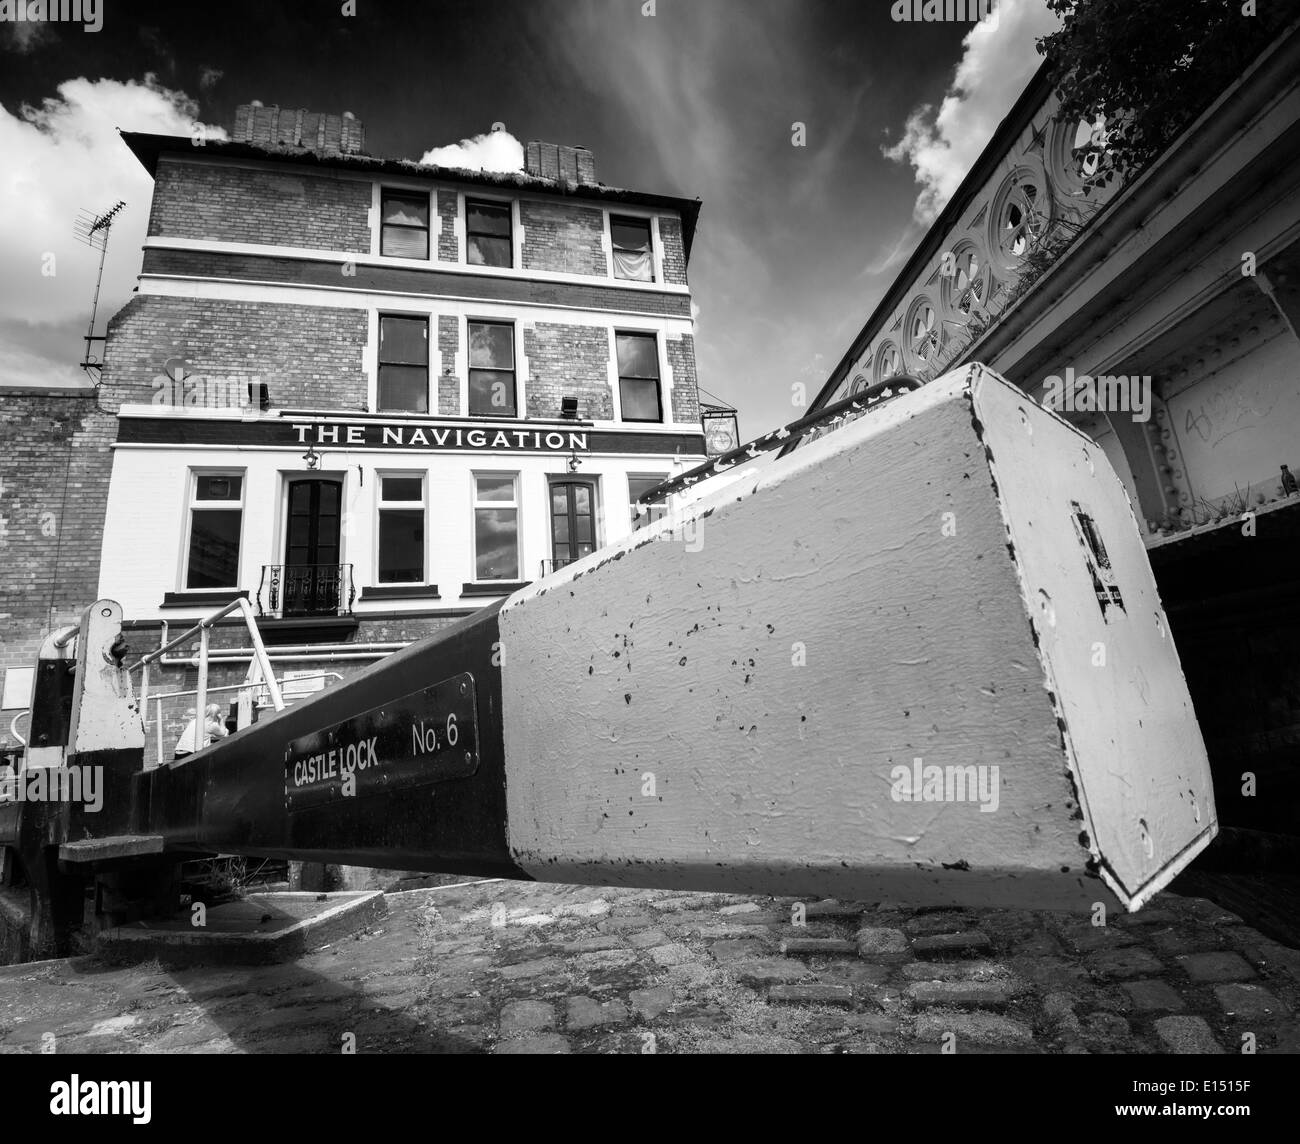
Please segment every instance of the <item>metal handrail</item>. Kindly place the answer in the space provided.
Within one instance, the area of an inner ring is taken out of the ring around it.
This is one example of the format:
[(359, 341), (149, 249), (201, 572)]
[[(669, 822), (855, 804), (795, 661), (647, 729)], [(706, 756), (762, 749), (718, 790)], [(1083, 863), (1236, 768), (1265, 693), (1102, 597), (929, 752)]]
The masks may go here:
[[(141, 699), (146, 729), (148, 720), (147, 702), (154, 702), (158, 704), (156, 711), (156, 722), (159, 763), (165, 761), (162, 733), (163, 727), (161, 704), (163, 699), (199, 694), (196, 689), (167, 693), (157, 693)], [(240, 683), (218, 686), (207, 689), (208, 694), (220, 692), (251, 690), (262, 685), (245, 681)], [(327, 678), (340, 680), (344, 677), (340, 673), (324, 671), (297, 677), (294, 682), (300, 682), (308, 679)]]
[(847, 413), (862, 413), (902, 393), (921, 388), (925, 382), (912, 374), (898, 374), (867, 387), (860, 392), (806, 416), (665, 481), (646, 492), (637, 502), (640, 507), (661, 503), (671, 495), (736, 466), (757, 458), (763, 453), (784, 447), (826, 422)]
[(161, 658), (165, 653), (198, 633), (200, 640), (196, 708), (196, 727), (200, 725), (206, 706), (210, 630), (217, 622), (236, 611), (241, 612), (249, 632), (254, 652), (275, 711), (283, 710), (285, 704), (260, 635), (250, 603), (245, 597), (240, 596), (165, 644), (144, 656), (128, 670), (142, 669), (140, 702), (141, 710), (145, 712), (148, 699), (148, 665)]

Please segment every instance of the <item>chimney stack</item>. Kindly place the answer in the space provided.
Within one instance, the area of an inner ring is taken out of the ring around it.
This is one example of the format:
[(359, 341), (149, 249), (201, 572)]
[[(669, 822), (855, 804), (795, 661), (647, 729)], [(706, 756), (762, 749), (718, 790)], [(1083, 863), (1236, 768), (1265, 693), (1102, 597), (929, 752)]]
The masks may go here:
[(526, 145), (525, 170), (531, 176), (581, 185), (597, 185), (594, 157), (587, 148), (566, 146), (533, 140)]
[(281, 109), (277, 106), (265, 106), (259, 101), (237, 106), (232, 140), (264, 147), (293, 147), (325, 154), (357, 154), (364, 148), (364, 127), (350, 111), (339, 115), (314, 112), (306, 109)]

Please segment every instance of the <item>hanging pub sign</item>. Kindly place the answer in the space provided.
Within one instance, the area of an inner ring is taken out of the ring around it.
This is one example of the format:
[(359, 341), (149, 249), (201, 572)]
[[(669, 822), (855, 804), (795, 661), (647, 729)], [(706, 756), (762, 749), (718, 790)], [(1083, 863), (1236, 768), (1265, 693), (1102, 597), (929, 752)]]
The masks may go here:
[(722, 455), (740, 446), (738, 429), (737, 412), (733, 409), (715, 409), (709, 408), (702, 411), (702, 419), (707, 455), (711, 457)]

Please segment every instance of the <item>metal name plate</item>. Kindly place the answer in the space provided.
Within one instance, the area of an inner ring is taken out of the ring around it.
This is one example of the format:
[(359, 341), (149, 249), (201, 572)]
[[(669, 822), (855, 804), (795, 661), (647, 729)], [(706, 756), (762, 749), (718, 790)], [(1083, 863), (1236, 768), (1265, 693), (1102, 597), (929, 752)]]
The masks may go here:
[(463, 673), (288, 743), (285, 755), (285, 785), (286, 811), (293, 812), (330, 804), (349, 798), (363, 798), (473, 775), (479, 766), (475, 687), (472, 674)]

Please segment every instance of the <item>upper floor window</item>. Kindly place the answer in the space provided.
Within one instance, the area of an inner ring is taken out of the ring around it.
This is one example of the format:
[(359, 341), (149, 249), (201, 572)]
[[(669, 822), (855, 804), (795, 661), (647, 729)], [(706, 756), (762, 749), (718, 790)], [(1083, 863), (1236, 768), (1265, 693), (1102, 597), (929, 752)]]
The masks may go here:
[(621, 279), (645, 282), (654, 282), (654, 260), (649, 219), (610, 215), (610, 222), (614, 276)]
[(381, 315), (379, 321), (378, 411), (429, 413), (429, 367), (428, 322), (426, 318)]
[(381, 228), (380, 255), (426, 260), (429, 255), (429, 198), (427, 194), (382, 190), (381, 195)]
[(468, 325), (469, 341), (469, 379), (468, 402), (470, 416), (517, 416), (514, 345), (514, 327), (508, 323), (470, 321)]
[(616, 333), (616, 343), (622, 419), (628, 421), (659, 422), (663, 420), (659, 380), (659, 367), (656, 336), (651, 334)]
[(511, 205), (507, 203), (466, 199), (467, 262), (472, 265), (510, 268), (513, 263), (512, 253), (513, 249), (511, 211)]
[(238, 586), (240, 541), (243, 499), (243, 475), (234, 473), (194, 473), (191, 491), (189, 536), (184, 586), (189, 589), (234, 588)]

